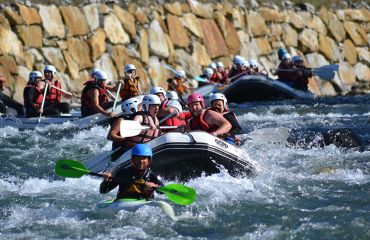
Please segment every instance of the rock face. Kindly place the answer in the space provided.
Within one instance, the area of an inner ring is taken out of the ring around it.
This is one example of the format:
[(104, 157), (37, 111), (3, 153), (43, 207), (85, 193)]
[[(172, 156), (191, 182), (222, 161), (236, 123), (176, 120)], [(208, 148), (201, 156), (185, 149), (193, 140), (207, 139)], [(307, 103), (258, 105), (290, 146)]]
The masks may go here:
[(66, 89), (82, 90), (83, 82), (89, 78), (89, 69), (94, 66), (104, 68), (113, 82), (124, 75), (123, 68), (128, 62), (136, 65), (145, 93), (153, 84), (167, 87), (166, 80), (170, 72), (162, 67), (166, 64), (185, 70), (189, 77), (202, 74), (202, 68), (208, 66), (210, 62), (222, 61), (227, 66), (231, 65), (234, 55), (240, 55), (248, 59), (254, 58), (268, 70), (278, 65), (277, 49), (283, 47), (292, 55), (300, 55), (309, 67), (318, 67), (328, 64), (340, 64), (341, 72), (330, 82), (312, 78), (309, 85), (311, 91), (318, 95), (334, 95), (336, 90), (340, 95), (350, 91), (353, 85), (365, 88), (370, 86), (369, 82), (370, 53), (369, 49), (370, 33), (370, 12), (367, 8), (327, 10), (324, 6), (316, 12), (312, 9), (302, 11), (291, 8), (280, 9), (276, 6), (252, 7), (258, 5), (256, 1), (249, 5), (244, 5), (238, 0), (236, 4), (226, 1), (213, 2), (194, 0), (188, 0), (180, 2), (167, 1), (162, 4), (152, 1), (140, 6), (134, 1), (129, 2), (111, 1), (88, 3), (82, 2), (77, 6), (73, 4), (59, 6), (28, 2), (2, 3), (0, 17), (0, 72), (8, 78), (7, 91), (14, 93), (15, 99), (21, 99), (23, 88), (30, 70), (35, 69), (42, 70), (47, 63), (55, 65)]

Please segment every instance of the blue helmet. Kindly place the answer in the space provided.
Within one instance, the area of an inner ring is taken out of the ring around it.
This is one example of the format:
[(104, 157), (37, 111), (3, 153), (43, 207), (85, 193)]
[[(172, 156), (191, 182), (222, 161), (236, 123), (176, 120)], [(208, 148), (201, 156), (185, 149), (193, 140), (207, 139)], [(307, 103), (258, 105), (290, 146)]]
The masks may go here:
[(131, 157), (136, 156), (144, 156), (152, 158), (152, 151), (150, 147), (148, 145), (139, 143), (134, 146), (131, 151)]
[(278, 56), (281, 61), (282, 57), (285, 53), (287, 53), (286, 49), (282, 48), (279, 48), (278, 51)]

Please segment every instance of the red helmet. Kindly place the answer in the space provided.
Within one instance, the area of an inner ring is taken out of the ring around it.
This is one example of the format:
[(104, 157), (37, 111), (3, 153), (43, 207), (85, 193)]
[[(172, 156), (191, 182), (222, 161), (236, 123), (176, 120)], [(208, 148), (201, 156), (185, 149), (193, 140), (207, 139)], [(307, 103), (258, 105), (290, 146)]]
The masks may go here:
[(201, 106), (204, 108), (205, 108), (205, 104), (204, 99), (201, 94), (197, 93), (192, 93), (194, 94), (189, 95), (187, 99), (187, 103), (188, 105), (192, 103), (199, 102), (201, 102)]

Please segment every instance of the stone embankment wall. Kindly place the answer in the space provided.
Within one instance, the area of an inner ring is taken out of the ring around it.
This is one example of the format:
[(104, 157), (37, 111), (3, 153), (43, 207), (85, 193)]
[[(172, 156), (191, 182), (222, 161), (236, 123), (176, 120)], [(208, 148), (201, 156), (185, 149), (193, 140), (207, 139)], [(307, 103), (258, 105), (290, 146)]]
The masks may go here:
[(280, 47), (285, 47), (293, 55), (299, 54), (303, 56), (308, 66), (317, 67), (332, 63), (340, 63), (340, 73), (333, 82), (311, 79), (309, 88), (318, 95), (331, 95), (348, 93), (355, 86), (368, 90), (370, 81), (370, 55), (369, 50), (370, 28), (370, 11), (365, 8), (359, 9), (329, 10), (324, 7), (316, 11), (302, 11), (261, 7), (252, 9), (248, 6), (241, 7), (226, 3), (201, 3), (194, 0), (189, 0), (184, 3), (171, 3), (160, 5), (137, 6), (133, 4), (122, 6), (115, 3), (96, 3), (79, 6), (62, 6), (34, 4), (27, 2), (28, 6), (21, 4), (3, 4), (0, 16), (0, 73), (7, 76), (6, 93), (23, 103), (22, 94), (30, 70), (42, 70), (45, 64), (54, 64), (58, 71), (57, 77), (68, 91), (81, 91), (84, 83), (88, 78), (88, 70), (94, 66), (107, 71), (110, 80), (114, 81), (123, 76), (123, 68), (126, 63), (133, 63), (138, 67), (144, 88), (148, 89), (150, 85), (166, 86), (166, 79), (173, 74), (163, 67), (168, 64), (176, 68), (185, 70), (190, 77), (200, 74), (203, 68), (213, 61), (223, 61), (225, 65), (231, 65), (231, 60), (234, 55), (239, 54), (248, 59), (255, 58), (266, 69), (276, 68), (278, 62), (276, 50)]

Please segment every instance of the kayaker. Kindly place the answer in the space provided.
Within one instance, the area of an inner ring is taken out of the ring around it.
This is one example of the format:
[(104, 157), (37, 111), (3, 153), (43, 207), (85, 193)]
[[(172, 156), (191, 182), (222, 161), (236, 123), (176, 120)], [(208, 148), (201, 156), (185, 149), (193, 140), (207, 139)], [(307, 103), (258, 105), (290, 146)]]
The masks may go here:
[(174, 129), (168, 130), (166, 130), (166, 132), (173, 131), (183, 131), (186, 129), (187, 123), (187, 115), (189, 119), (190, 118), (190, 114), (188, 115), (185, 114), (181, 105), (177, 100), (170, 100), (166, 106), (172, 110), (172, 112), (169, 116), (161, 125), (164, 126), (175, 126), (179, 127), (183, 126), (183, 128)]
[(137, 121), (144, 126), (148, 126), (151, 128), (141, 131), (140, 135), (125, 138), (120, 136), (120, 130), (119, 126), (113, 127), (108, 135), (107, 139), (113, 141), (113, 148), (121, 147), (120, 148), (119, 152), (123, 153), (139, 143), (145, 143), (157, 137), (162, 134), (161, 130), (159, 128), (159, 121), (157, 115), (161, 103), (159, 97), (155, 95), (145, 95), (142, 102), (142, 111), (138, 111), (134, 113), (130, 119)]
[(297, 77), (294, 82), (293, 85), (293, 87), (299, 90), (308, 91), (308, 87), (309, 79), (310, 77), (311, 79), (312, 75), (311, 69), (305, 67), (304, 64), (303, 59), (299, 56), (297, 55), (292, 58), (292, 61), (295, 69), (300, 69), (298, 70), (297, 71)]
[(126, 64), (124, 68), (125, 77), (121, 80), (120, 80), (116, 87), (117, 92), (119, 82), (121, 85), (120, 94), (120, 96), (122, 100), (123, 101), (136, 96), (141, 95), (141, 88), (139, 83), (140, 79), (140, 78), (137, 74), (137, 70), (135, 65), (131, 64)]
[[(55, 80), (55, 76), (57, 72), (55, 66), (51, 65), (46, 65), (44, 68), (44, 78), (45, 76), (44, 82), (48, 84), (48, 88), (45, 101), (45, 106), (49, 108), (55, 108), (55, 111), (57, 111), (61, 113), (69, 113), (70, 111), (70, 106), (69, 104), (65, 102), (61, 102), (61, 96), (65, 97), (66, 98), (70, 98), (71, 96), (66, 94), (64, 93), (60, 90), (58, 89), (62, 89), (61, 83), (57, 80)], [(74, 92), (73, 94), (72, 96), (75, 96)]]
[(3, 93), (4, 89), (4, 85), (6, 81), (6, 78), (0, 74), (0, 113), (5, 114), (12, 114), (11, 111), (9, 111), (8, 107), (15, 109), (18, 116), (24, 116), (24, 112), (23, 105), (17, 102), (10, 97), (6, 95)]
[(212, 109), (222, 114), (225, 119), (232, 125), (232, 127), (229, 133), (225, 135), (226, 142), (227, 141), (228, 141), (233, 144), (238, 143), (236, 144), (241, 143), (239, 139), (235, 138), (235, 135), (240, 133), (242, 130), (242, 128), (239, 121), (234, 112), (228, 110), (227, 98), (221, 93), (215, 93), (210, 95), (210, 97), (209, 97)]
[(116, 187), (119, 186), (116, 199), (128, 198), (145, 199), (149, 199), (154, 197), (154, 189), (165, 185), (163, 183), (157, 175), (151, 171), (150, 167), (152, 160), (152, 150), (145, 144), (137, 144), (132, 148), (131, 153), (131, 165), (127, 168), (120, 168), (113, 176), (111, 172), (103, 173), (105, 180), (101, 183), (100, 188), (100, 193), (104, 194), (109, 192)]
[(29, 80), (25, 88), (24, 89), (23, 95), (24, 99), (24, 105), (26, 112), (26, 116), (29, 117), (38, 117), (41, 113), (44, 115), (58, 115), (59, 112), (53, 111), (53, 109), (41, 108), (44, 96), (43, 93), (43, 89), (40, 89), (41, 85), (38, 84), (42, 80), (42, 76), (41, 72), (37, 71), (31, 71), (29, 75)]
[(85, 83), (85, 86), (82, 92), (81, 103), (81, 113), (83, 117), (85, 117), (97, 113), (101, 113), (109, 117), (113, 117), (115, 114), (114, 112), (110, 112), (105, 110), (113, 106), (113, 102), (108, 101), (107, 91), (107, 87), (105, 83), (107, 79), (107, 75), (103, 70), (98, 70), (92, 75), (95, 79), (89, 81)]
[(243, 69), (244, 63), (244, 58), (239, 55), (238, 55), (233, 58), (233, 66), (229, 72), (228, 77), (230, 80), (230, 82), (232, 82), (236, 80), (237, 78), (236, 76), (240, 75), (246, 71)]
[(188, 125), (189, 129), (194, 130), (202, 130), (207, 132), (215, 136), (221, 136), (228, 133), (232, 127), (230, 123), (218, 112), (211, 109), (206, 109), (204, 99), (199, 93), (195, 93), (188, 96), (187, 102), (192, 118), (188, 121)]
[(166, 91), (161, 87), (154, 87), (150, 89), (150, 94), (153, 94), (159, 97), (161, 104), (157, 116), (159, 120), (160, 120), (166, 116), (167, 116), (172, 113), (171, 112), (169, 108), (167, 108), (168, 99), (167, 98)]

